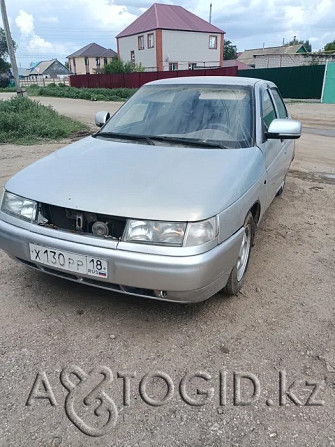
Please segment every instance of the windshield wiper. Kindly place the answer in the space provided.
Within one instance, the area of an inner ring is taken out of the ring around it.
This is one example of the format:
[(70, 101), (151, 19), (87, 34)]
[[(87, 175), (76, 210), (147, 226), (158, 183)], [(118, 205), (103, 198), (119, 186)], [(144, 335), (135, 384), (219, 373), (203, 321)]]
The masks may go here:
[(167, 136), (162, 136), (150, 135), (150, 136), (135, 134), (128, 134), (113, 132), (99, 132), (95, 134), (94, 133), (93, 137), (100, 137), (122, 139), (126, 140), (130, 140), (143, 141), (150, 145), (154, 145), (155, 144), (153, 140), (165, 142), (176, 143), (180, 143), (187, 146), (189, 145), (191, 146), (212, 148), (216, 148), (227, 149), (227, 147), (219, 143), (208, 142), (208, 141), (197, 139), (177, 137)]
[(99, 132), (95, 134), (94, 133), (93, 137), (99, 137), (114, 138), (119, 139), (130, 140), (143, 141), (150, 145), (154, 145), (154, 142), (150, 139), (152, 138), (144, 135), (131, 134), (127, 134), (112, 132)]
[(181, 143), (184, 145), (190, 145), (200, 147), (228, 149), (227, 147), (219, 143), (208, 142), (208, 141), (197, 139), (184, 138), (178, 137), (162, 136), (158, 136), (150, 135), (149, 139), (160, 141), (164, 141), (174, 143)]

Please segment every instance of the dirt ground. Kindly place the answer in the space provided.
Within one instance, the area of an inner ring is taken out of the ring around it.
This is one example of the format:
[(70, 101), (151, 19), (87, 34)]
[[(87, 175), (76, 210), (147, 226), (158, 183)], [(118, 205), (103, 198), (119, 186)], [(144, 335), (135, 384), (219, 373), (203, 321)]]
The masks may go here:
[[(205, 302), (194, 305), (180, 305), (135, 298), (79, 285), (29, 270), (0, 253), (0, 369), (1, 401), (0, 444), (4, 446), (257, 446), (335, 446), (335, 308), (334, 215), (335, 193), (335, 105), (293, 103), (288, 105), (292, 116), (303, 121), (304, 134), (296, 144), (296, 154), (282, 197), (275, 199), (260, 225), (244, 288), (238, 296), (230, 297), (219, 294)], [(64, 144), (49, 144), (41, 146), (0, 145), (0, 187), (16, 171)], [(91, 125), (96, 111), (120, 106), (116, 104), (41, 97), (41, 102), (52, 105), (61, 112)], [(119, 416), (114, 427), (116, 408)], [(109, 383), (111, 370), (114, 382)], [(88, 394), (92, 400), (84, 401)]]

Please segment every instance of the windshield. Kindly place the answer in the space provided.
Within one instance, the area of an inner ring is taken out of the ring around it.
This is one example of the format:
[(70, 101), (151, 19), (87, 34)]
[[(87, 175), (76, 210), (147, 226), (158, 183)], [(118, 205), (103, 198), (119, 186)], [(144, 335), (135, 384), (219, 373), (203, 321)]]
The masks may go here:
[(115, 133), (123, 136), (144, 137), (160, 137), (164, 144), (176, 142), (185, 145), (189, 142), (209, 143), (208, 146), (231, 148), (248, 147), (253, 145), (253, 132), (252, 91), (250, 87), (218, 85), (213, 86), (205, 85), (153, 85), (142, 87), (110, 120), (101, 131), (101, 136)]

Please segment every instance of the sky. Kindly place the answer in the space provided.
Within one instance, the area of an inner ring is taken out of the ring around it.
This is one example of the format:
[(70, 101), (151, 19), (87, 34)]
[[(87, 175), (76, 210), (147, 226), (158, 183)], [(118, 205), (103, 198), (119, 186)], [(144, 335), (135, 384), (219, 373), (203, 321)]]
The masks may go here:
[[(18, 65), (25, 68), (34, 62), (56, 58), (65, 63), (66, 56), (92, 42), (116, 50), (116, 41), (115, 36), (152, 5), (153, 1), (139, 0), (6, 0), (7, 11), (12, 35), (18, 46), (17, 53)], [(156, 0), (156, 3), (175, 4), (183, 7), (205, 20), (209, 20), (209, 6), (212, 2), (212, 23), (226, 32), (225, 39), (236, 45), (238, 51), (255, 48), (280, 45), (291, 40), (295, 36), (299, 39), (311, 41), (313, 51), (322, 49), (325, 44), (335, 40), (335, 0), (182, 0)], [(0, 27), (4, 26), (0, 17)]]

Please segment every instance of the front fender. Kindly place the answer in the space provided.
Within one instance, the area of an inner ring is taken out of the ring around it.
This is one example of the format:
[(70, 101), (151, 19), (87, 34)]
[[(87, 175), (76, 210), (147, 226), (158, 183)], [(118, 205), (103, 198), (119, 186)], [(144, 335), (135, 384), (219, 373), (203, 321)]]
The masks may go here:
[(267, 193), (266, 186), (267, 174), (264, 166), (264, 173), (250, 189), (236, 201), (219, 214), (219, 238), (218, 242), (220, 243), (229, 238), (233, 234), (237, 232), (243, 225), (246, 217), (249, 211), (255, 203), (259, 203), (260, 207), (260, 215), (259, 220), (260, 220), (266, 209), (267, 200), (266, 202)]

